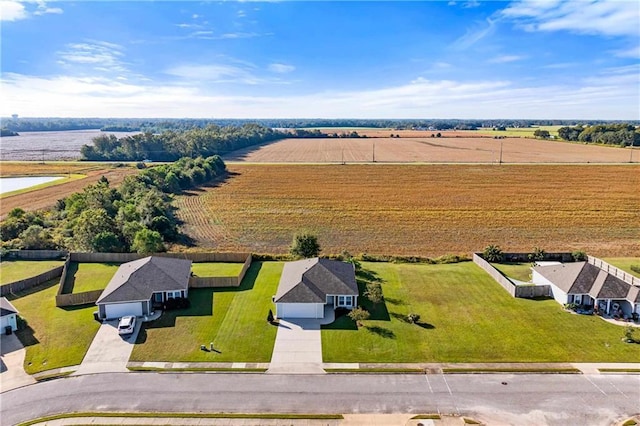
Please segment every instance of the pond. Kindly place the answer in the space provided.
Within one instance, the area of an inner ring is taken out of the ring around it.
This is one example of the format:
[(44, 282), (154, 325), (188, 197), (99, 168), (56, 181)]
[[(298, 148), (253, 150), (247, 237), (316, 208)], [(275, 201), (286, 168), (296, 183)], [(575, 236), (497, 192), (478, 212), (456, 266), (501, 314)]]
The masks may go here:
[(0, 194), (28, 188), (45, 183), (51, 182), (59, 179), (63, 179), (63, 177), (57, 177), (35, 176), (33, 177), (6, 177), (0, 178)]

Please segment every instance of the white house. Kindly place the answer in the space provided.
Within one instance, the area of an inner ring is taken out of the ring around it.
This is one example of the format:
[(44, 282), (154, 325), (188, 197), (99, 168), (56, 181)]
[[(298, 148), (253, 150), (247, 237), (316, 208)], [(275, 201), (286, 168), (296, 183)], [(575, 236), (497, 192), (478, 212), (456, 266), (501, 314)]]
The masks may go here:
[(99, 315), (101, 319), (113, 319), (128, 315), (137, 316), (150, 315), (156, 307), (161, 307), (166, 300), (173, 298), (188, 298), (188, 287), (191, 270), (191, 260), (151, 256), (122, 264), (118, 269), (96, 302), (99, 308)]
[(276, 318), (323, 318), (325, 305), (331, 306), (335, 309), (340, 307), (351, 309), (357, 306), (358, 288), (355, 277), (355, 269), (353, 264), (327, 259), (314, 258), (285, 263), (277, 291), (273, 299), (276, 305)]
[(11, 327), (12, 332), (17, 330), (17, 317), (18, 311), (11, 303), (6, 297), (0, 297), (0, 332), (4, 333), (7, 327)]

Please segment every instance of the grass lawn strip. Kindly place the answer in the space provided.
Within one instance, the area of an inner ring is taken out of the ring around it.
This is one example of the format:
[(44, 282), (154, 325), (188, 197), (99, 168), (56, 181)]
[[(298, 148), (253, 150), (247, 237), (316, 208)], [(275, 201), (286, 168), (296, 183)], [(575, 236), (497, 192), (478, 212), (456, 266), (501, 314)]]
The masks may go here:
[(192, 263), (192, 267), (191, 270), (194, 275), (200, 277), (234, 277), (239, 275), (242, 269), (243, 265), (242, 263), (232, 263), (210, 262), (206, 262), (204, 263)]
[(29, 374), (62, 367), (80, 364), (92, 341), (99, 328), (100, 324), (93, 319), (93, 313), (96, 309), (96, 305), (86, 305), (77, 307), (59, 308), (55, 306), (55, 296), (58, 289), (58, 280), (53, 280), (20, 294), (10, 300), (19, 311), (26, 324), (21, 324), (16, 334), (26, 348), (25, 371)]
[(581, 370), (574, 368), (537, 368), (534, 367), (530, 368), (442, 368), (442, 372), (445, 374), (459, 374), (496, 373), (523, 373), (527, 374), (531, 373), (540, 374), (582, 374)]
[[(143, 325), (129, 361), (200, 362), (269, 362), (274, 345), (277, 328), (266, 321), (269, 309), (274, 309), (270, 298), (276, 291), (283, 265), (281, 262), (254, 262), (248, 271), (239, 288), (193, 289), (188, 293), (192, 306), (188, 309), (165, 312), (158, 320)], [(199, 348), (203, 344), (208, 348), (211, 341), (214, 345), (214, 351), (204, 351)]]
[(625, 258), (604, 258), (603, 260), (608, 263), (636, 277), (640, 278), (640, 273), (632, 270), (631, 267), (632, 266), (640, 267), (640, 258), (627, 257)]
[(126, 368), (131, 371), (142, 372), (227, 372), (250, 373), (263, 373), (267, 371), (267, 368), (218, 368), (196, 367), (174, 368), (146, 367), (131, 366)]
[(623, 368), (601, 368), (597, 369), (602, 373), (636, 373), (640, 374), (640, 369), (630, 368), (627, 369)]
[[(381, 279), (385, 301), (374, 308), (366, 298), (362, 297), (357, 301), (371, 312), (371, 319), (365, 321), (359, 330), (347, 316), (340, 317), (332, 324), (322, 327), (323, 361), (329, 363), (354, 362), (417, 363), (440, 362), (460, 363), (505, 362), (634, 362), (640, 359), (640, 345), (629, 345), (622, 342), (624, 329), (592, 316), (567, 314), (555, 300), (537, 301), (513, 298), (479, 267), (471, 262), (440, 265), (417, 265), (362, 262), (362, 266)], [(405, 319), (408, 313), (418, 313), (421, 317), (420, 324), (409, 324)]]
[(531, 263), (525, 262), (520, 263), (491, 263), (492, 266), (497, 269), (503, 274), (509, 278), (524, 282), (531, 282)]
[(335, 419), (339, 420), (344, 418), (339, 414), (284, 414), (258, 413), (254, 414), (250, 413), (183, 413), (157, 412), (76, 412), (47, 416), (21, 423), (17, 426), (28, 426), (36, 424), (60, 419), (89, 417), (94, 418), (174, 418), (196, 418), (243, 419)]
[(0, 284), (4, 284), (32, 277), (40, 274), (59, 266), (63, 265), (65, 261), (51, 260), (36, 261), (16, 260), (3, 260), (0, 264)]
[(121, 265), (114, 263), (86, 263), (70, 262), (67, 274), (67, 282), (65, 285), (65, 290), (75, 293), (85, 292), (95, 290), (101, 290), (105, 288), (119, 267)]

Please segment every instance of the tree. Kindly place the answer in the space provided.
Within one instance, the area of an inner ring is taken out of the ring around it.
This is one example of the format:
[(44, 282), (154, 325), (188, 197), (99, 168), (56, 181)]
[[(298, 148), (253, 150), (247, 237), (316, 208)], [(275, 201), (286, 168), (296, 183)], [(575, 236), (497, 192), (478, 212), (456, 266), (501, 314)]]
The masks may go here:
[(483, 258), (489, 262), (498, 262), (502, 261), (503, 257), (503, 253), (501, 248), (497, 245), (488, 245), (483, 252)]
[(299, 258), (308, 258), (317, 257), (321, 249), (317, 239), (316, 235), (309, 233), (303, 233), (299, 234), (296, 234), (293, 239), (292, 245), (290, 248), (290, 253), (295, 256)]
[(534, 131), (534, 136), (538, 138), (548, 139), (550, 138), (550, 134), (549, 131), (540, 129), (538, 129)]
[(364, 294), (372, 303), (376, 304), (381, 302), (383, 298), (382, 289), (380, 283), (366, 283), (366, 290)]
[(92, 245), (93, 251), (98, 252), (112, 253), (115, 252), (122, 252), (124, 247), (122, 243), (116, 234), (112, 232), (108, 231), (104, 231), (97, 234), (92, 241)]
[(273, 323), (274, 319), (274, 318), (271, 308), (268, 313), (267, 319), (268, 323)]
[(572, 257), (576, 262), (583, 261), (587, 260), (587, 256), (585, 252), (580, 250), (577, 250), (572, 252)]
[(150, 253), (161, 252), (165, 251), (165, 249), (162, 238), (161, 234), (159, 232), (150, 230), (145, 228), (136, 233), (134, 239), (131, 249), (136, 251), (138, 253)]
[(538, 247), (534, 247), (534, 248), (533, 252), (528, 255), (529, 260), (533, 262), (538, 261), (543, 261), (545, 257), (546, 253), (544, 250)]
[(23, 248), (29, 250), (35, 250), (50, 249), (56, 247), (46, 229), (39, 225), (31, 225), (18, 236), (21, 240)]
[(73, 244), (77, 250), (92, 251), (94, 239), (97, 235), (103, 232), (113, 232), (114, 228), (114, 224), (112, 219), (104, 209), (87, 209), (82, 212), (75, 223), (73, 239)]
[(361, 322), (370, 318), (370, 313), (361, 307), (357, 307), (350, 311), (348, 315), (352, 320), (356, 322), (357, 327), (363, 326)]

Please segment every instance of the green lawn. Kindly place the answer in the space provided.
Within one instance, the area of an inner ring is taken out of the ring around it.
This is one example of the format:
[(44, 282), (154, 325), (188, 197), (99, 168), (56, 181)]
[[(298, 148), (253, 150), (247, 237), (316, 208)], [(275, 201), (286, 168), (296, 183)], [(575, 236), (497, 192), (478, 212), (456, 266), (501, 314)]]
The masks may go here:
[[(275, 294), (283, 266), (282, 262), (254, 262), (246, 274), (240, 287), (236, 288), (202, 289), (193, 289), (188, 292), (192, 307), (186, 310), (164, 312), (158, 320), (144, 325), (139, 335), (130, 360), (135, 361), (162, 361), (185, 362), (193, 361), (216, 362), (269, 362), (274, 345), (277, 328), (266, 321), (269, 309), (274, 309), (270, 298)], [(208, 347), (212, 341), (217, 352), (207, 352), (200, 350), (200, 345), (204, 344)]]
[(80, 364), (94, 337), (100, 325), (93, 318), (93, 313), (96, 309), (96, 305), (88, 305), (64, 309), (55, 307), (55, 296), (58, 289), (58, 280), (53, 280), (48, 283), (30, 290), (19, 297), (11, 300), (19, 312), (20, 317), (26, 321), (16, 333), (26, 348), (25, 369), (27, 373), (32, 374), (42, 371), (72, 365)]
[[(585, 316), (566, 313), (555, 300), (536, 301), (513, 298), (476, 265), (470, 262), (440, 265), (418, 265), (363, 262), (363, 267), (373, 272), (381, 279), (386, 302), (379, 305), (372, 313), (372, 319), (364, 321), (364, 326), (358, 330), (347, 316), (322, 329), (323, 357), (324, 362), (636, 362), (640, 357), (640, 346), (622, 343), (624, 327), (609, 324), (595, 316)], [(414, 325), (402, 321), (405, 315), (413, 312), (421, 315), (421, 324)], [(362, 297), (361, 304), (370, 308), (368, 301)]]
[(529, 282), (531, 279), (531, 263), (525, 262), (527, 263), (492, 263), (492, 267), (493, 266), (505, 275), (510, 278), (525, 282)]
[(635, 276), (640, 278), (640, 273), (631, 270), (631, 266), (634, 265), (640, 269), (640, 258), (604, 258), (603, 260), (608, 263), (621, 269)]
[(4, 284), (32, 277), (64, 264), (64, 262), (56, 260), (50, 261), (36, 261), (14, 260), (3, 260), (0, 264), (0, 284)]
[(192, 272), (195, 276), (202, 277), (235, 277), (239, 275), (242, 269), (243, 265), (242, 263), (232, 263), (210, 262), (205, 263), (192, 263)]
[(67, 282), (65, 285), (65, 291), (69, 293), (78, 293), (96, 290), (101, 290), (105, 288), (119, 267), (119, 264), (109, 263), (86, 263), (70, 262), (67, 274)]

